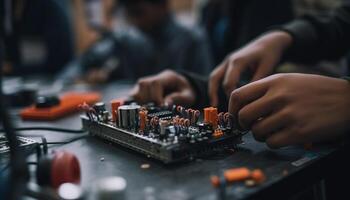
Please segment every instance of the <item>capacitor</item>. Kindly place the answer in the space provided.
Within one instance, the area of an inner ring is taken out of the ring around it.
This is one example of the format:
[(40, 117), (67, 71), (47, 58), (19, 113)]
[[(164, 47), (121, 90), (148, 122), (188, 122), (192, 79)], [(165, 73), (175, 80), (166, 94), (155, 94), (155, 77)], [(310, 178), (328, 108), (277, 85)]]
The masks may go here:
[(117, 114), (119, 106), (123, 105), (123, 101), (121, 100), (113, 100), (109, 103), (111, 103), (111, 110), (112, 118), (113, 122), (117, 122), (118, 120), (118, 114)]
[(119, 107), (118, 110), (118, 115), (119, 127), (131, 130), (135, 130), (138, 128), (139, 120), (139, 109), (142, 108), (138, 105), (137, 105), (131, 104), (133, 105), (124, 105)]
[(218, 112), (217, 108), (213, 107), (209, 107), (204, 109), (204, 122), (212, 125), (213, 128), (216, 129), (218, 124)]
[(147, 111), (143, 110), (141, 110), (140, 112), (139, 110), (139, 115), (140, 123), (139, 130), (140, 132), (144, 132), (146, 126), (147, 118)]
[(106, 109), (104, 112), (103, 110), (102, 117), (103, 122), (108, 122), (109, 118), (109, 113)]
[(166, 135), (166, 129), (169, 124), (170, 123), (166, 120), (160, 120), (159, 124), (160, 126), (160, 135), (163, 139)]
[(96, 111), (96, 112), (100, 114), (101, 113), (106, 110), (105, 105), (105, 103), (103, 102), (98, 102), (96, 103), (95, 103), (93, 107)]
[(95, 198), (93, 199), (102, 200), (122, 200), (126, 199), (126, 193), (127, 183), (125, 179), (121, 177), (106, 177), (108, 178), (104, 178), (97, 181), (95, 187)]

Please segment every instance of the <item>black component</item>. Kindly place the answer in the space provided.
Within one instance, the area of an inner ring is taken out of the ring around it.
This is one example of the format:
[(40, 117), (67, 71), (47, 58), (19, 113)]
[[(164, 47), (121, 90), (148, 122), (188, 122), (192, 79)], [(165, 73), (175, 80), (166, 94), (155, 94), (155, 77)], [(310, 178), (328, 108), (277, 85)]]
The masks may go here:
[(36, 172), (36, 175), (37, 183), (42, 186), (50, 186), (51, 184), (51, 170), (53, 157), (51, 156), (44, 156), (39, 160)]
[(5, 100), (8, 105), (15, 107), (19, 107), (28, 106), (34, 103), (36, 98), (37, 91), (34, 89), (32, 89), (23, 87), (21, 88), (17, 88), (10, 91), (7, 91), (4, 95)]
[(148, 114), (148, 118), (158, 117), (160, 119), (169, 119), (173, 116), (173, 112), (166, 110), (165, 111), (161, 111), (155, 112)]
[(97, 102), (93, 107), (97, 113), (102, 114), (105, 110), (106, 112), (105, 103), (103, 102)]
[(36, 108), (48, 108), (59, 105), (60, 104), (60, 100), (59, 97), (55, 96), (41, 96), (37, 97), (35, 104)]

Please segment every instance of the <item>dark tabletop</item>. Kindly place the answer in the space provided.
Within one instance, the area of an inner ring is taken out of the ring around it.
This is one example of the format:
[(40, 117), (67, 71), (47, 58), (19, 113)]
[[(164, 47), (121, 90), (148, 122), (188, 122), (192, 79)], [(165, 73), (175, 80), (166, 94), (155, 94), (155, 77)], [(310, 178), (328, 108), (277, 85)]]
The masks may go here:
[[(240, 145), (238, 150), (233, 153), (213, 157), (197, 159), (189, 162), (172, 165), (166, 165), (124, 148), (95, 138), (88, 137), (65, 145), (52, 147), (51, 149), (62, 149), (76, 153), (80, 161), (82, 173), (82, 186), (88, 191), (95, 181), (101, 178), (111, 176), (120, 176), (125, 178), (127, 182), (127, 199), (216, 199), (217, 191), (212, 187), (209, 179), (211, 175), (219, 175), (226, 169), (245, 166), (251, 169), (260, 168), (264, 171), (267, 177), (267, 181), (258, 187), (247, 187), (242, 183), (225, 188), (229, 199), (242, 199), (247, 198), (254, 199), (258, 196), (268, 198), (272, 193), (274, 197), (289, 195), (321, 179), (330, 169), (328, 163), (333, 161), (334, 156), (340, 149), (329, 146), (317, 146), (310, 150), (295, 146), (274, 150), (269, 149), (262, 143), (256, 142), (249, 133), (243, 137), (244, 143)], [(52, 122), (23, 122), (16, 117), (16, 111), (13, 111), (13, 115), (17, 122), (17, 126), (49, 126), (73, 129), (81, 129), (81, 122), (78, 113)], [(108, 102), (115, 98), (125, 97), (131, 88), (129, 83), (120, 82), (101, 87), (92, 89), (103, 93), (103, 101)], [(44, 135), (49, 142), (63, 141), (80, 136), (76, 134), (72, 134), (38, 131), (21, 132), (26, 135)], [(66, 90), (92, 90), (89, 88), (76, 86)], [(149, 168), (145, 169), (141, 168), (141, 164), (150, 164)]]

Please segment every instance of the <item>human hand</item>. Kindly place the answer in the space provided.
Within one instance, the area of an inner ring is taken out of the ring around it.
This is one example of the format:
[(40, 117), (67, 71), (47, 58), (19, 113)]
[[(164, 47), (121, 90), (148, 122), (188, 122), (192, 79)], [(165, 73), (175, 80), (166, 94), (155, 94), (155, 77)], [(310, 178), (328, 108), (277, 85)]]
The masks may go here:
[(345, 80), (315, 75), (293, 74), (277, 74), (249, 84), (237, 89), (231, 93), (229, 105), (229, 111), (233, 114), (244, 129), (251, 129), (256, 140), (266, 142), (269, 147), (276, 148), (296, 144), (302, 144), (322, 141), (334, 139), (350, 131), (350, 84)]
[(186, 106), (190, 106), (194, 104), (196, 95), (194, 89), (185, 77), (173, 71), (169, 70), (166, 70), (156, 75), (147, 77), (139, 79), (137, 83), (130, 94), (137, 102), (141, 103), (154, 102), (159, 105), (164, 104), (180, 104)]
[(237, 51), (231, 54), (211, 73), (209, 83), (208, 92), (212, 106), (218, 106), (218, 91), (221, 84), (227, 96), (237, 87), (241, 74), (249, 69), (254, 73), (251, 81), (256, 81), (269, 75), (273, 72), (273, 68), (277, 65), (281, 58), (283, 53), (292, 42), (292, 37), (288, 33), (280, 31), (276, 31), (264, 35)]

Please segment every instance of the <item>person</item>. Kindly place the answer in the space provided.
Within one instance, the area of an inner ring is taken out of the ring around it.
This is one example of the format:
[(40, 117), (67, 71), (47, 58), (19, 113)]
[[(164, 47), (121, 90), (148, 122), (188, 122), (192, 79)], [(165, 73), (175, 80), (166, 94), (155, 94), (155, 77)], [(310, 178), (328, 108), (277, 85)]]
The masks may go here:
[[(87, 59), (92, 59), (91, 52), (98, 52), (107, 46), (110, 50), (110, 55), (106, 56), (101, 63), (92, 62), (92, 66), (85, 66), (85, 72), (78, 74), (84, 74), (82, 79), (90, 83), (102, 83), (108, 80), (114, 80), (120, 78), (136, 79), (143, 76), (157, 73), (166, 68), (175, 69), (184, 69), (205, 75), (208, 75), (213, 67), (214, 67), (205, 34), (199, 29), (192, 29), (179, 24), (175, 19), (171, 11), (167, 0), (120, 0), (118, 3), (119, 7), (125, 8), (125, 16), (127, 20), (134, 27), (125, 27), (117, 26), (115, 30), (107, 34), (98, 41), (84, 54)], [(115, 66), (104, 67), (110, 63), (114, 63)]]
[[(4, 75), (11, 76), (42, 74), (48, 75), (56, 73), (62, 69), (74, 56), (74, 45), (70, 20), (70, 16), (68, 10), (68, 1), (64, 0), (34, 0), (30, 1), (24, 0), (16, 0), (18, 1), (1, 1), (0, 6), (0, 10), (4, 10), (11, 4), (8, 2), (13, 2), (14, 23), (16, 28), (8, 32), (4, 37), (5, 52), (4, 67), (1, 69)], [(6, 26), (0, 28), (6, 29)]]
[[(251, 130), (256, 140), (264, 142), (271, 148), (275, 148), (312, 142), (329, 141), (345, 137), (350, 130), (350, 84), (349, 80), (318, 75), (311, 75), (296, 73), (277, 74), (272, 75), (277, 64), (285, 60), (293, 60), (310, 63), (325, 59), (332, 60), (346, 54), (350, 47), (350, 3), (345, 3), (326, 18), (318, 16), (306, 16), (265, 33), (237, 51), (231, 54), (213, 71), (208, 80), (197, 75), (179, 71), (165, 71), (157, 75), (140, 79), (134, 88), (130, 95), (141, 103), (152, 101), (159, 103), (182, 104), (189, 106), (205, 106), (209, 105), (216, 106), (226, 109), (235, 116), (236, 121), (244, 130)], [(246, 71), (252, 71), (252, 77), (250, 83), (240, 87), (240, 76)]]

